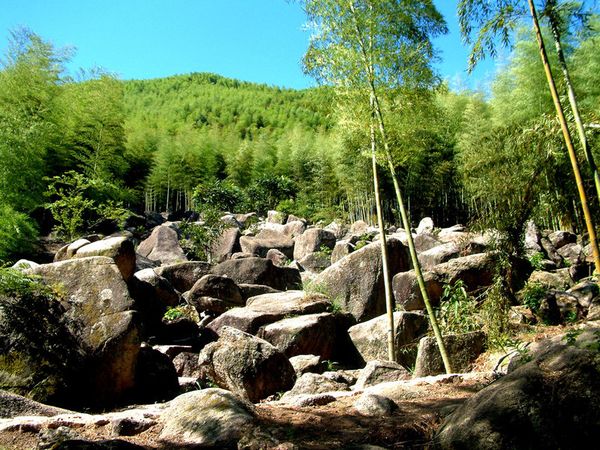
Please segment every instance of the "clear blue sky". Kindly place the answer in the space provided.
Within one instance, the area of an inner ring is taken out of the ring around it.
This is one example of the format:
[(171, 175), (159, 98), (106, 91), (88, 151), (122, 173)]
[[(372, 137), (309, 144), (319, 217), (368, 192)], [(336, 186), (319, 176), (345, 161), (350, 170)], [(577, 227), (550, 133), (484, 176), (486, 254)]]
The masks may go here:
[[(23, 25), (58, 47), (73, 46), (78, 50), (70, 66), (72, 70), (98, 66), (115, 73), (124, 79), (161, 77), (176, 74), (194, 72), (213, 72), (229, 77), (287, 87), (302, 88), (314, 84), (312, 80), (302, 74), (300, 61), (308, 43), (308, 33), (302, 30), (305, 18), (300, 6), (296, 3), (283, 0), (0, 0), (0, 52), (4, 54), (10, 30)], [(486, 60), (470, 78), (465, 73), (467, 52), (461, 44), (455, 12), (456, 0), (434, 0), (447, 21), (451, 33), (435, 41), (441, 52), (442, 61), (438, 66), (439, 72), (455, 86), (459, 84), (473, 88), (480, 87), (494, 72), (494, 63)]]

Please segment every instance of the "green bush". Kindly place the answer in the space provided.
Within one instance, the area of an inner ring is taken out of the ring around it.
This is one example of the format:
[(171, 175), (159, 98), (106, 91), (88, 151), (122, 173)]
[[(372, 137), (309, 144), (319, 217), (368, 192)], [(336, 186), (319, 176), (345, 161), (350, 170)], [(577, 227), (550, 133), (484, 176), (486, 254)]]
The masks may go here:
[(240, 188), (233, 184), (225, 181), (217, 180), (201, 183), (194, 189), (193, 198), (197, 209), (202, 212), (206, 209), (211, 209), (219, 211), (238, 212), (243, 209), (246, 203), (246, 194)]
[(206, 207), (202, 213), (202, 221), (197, 222), (183, 221), (180, 226), (183, 238), (181, 242), (182, 247), (190, 259), (212, 262), (212, 247), (227, 226), (227, 224), (221, 220), (221, 215), (219, 211), (213, 208)]
[(476, 319), (477, 305), (476, 301), (466, 292), (466, 287), (462, 281), (458, 280), (453, 284), (445, 284), (438, 311), (438, 319), (439, 325), (443, 333), (465, 333), (477, 330), (481, 327)]
[(535, 314), (537, 313), (541, 304), (542, 300), (546, 297), (548, 289), (542, 284), (538, 282), (527, 282), (525, 286), (520, 293), (522, 303), (526, 306)]
[(0, 262), (5, 263), (18, 259), (18, 256), (26, 254), (32, 250), (38, 236), (38, 232), (36, 226), (27, 215), (18, 212), (8, 205), (0, 205)]

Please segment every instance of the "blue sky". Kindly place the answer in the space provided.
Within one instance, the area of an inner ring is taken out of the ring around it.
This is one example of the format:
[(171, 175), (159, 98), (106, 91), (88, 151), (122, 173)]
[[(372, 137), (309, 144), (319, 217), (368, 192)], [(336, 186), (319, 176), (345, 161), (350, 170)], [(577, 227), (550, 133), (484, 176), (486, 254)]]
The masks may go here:
[[(302, 88), (315, 84), (312, 80), (302, 74), (300, 61), (308, 43), (308, 33), (302, 30), (306, 19), (298, 3), (281, 0), (0, 0), (0, 52), (4, 54), (10, 29), (24, 25), (58, 47), (73, 46), (78, 50), (70, 66), (72, 70), (98, 66), (117, 74), (122, 78), (152, 78), (191, 72), (212, 72), (238, 79), (287, 87)], [(442, 59), (437, 70), (454, 85), (481, 89), (494, 73), (494, 61), (484, 61), (472, 76), (468, 77), (465, 70), (467, 51), (461, 44), (455, 10), (457, 0), (434, 0), (448, 22), (450, 34), (436, 40)]]

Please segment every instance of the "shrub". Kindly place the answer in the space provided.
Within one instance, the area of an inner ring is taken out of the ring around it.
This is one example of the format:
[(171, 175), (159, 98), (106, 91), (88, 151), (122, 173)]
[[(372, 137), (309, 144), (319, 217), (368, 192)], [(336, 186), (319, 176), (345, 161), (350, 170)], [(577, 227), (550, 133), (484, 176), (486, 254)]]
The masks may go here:
[(443, 293), (438, 311), (438, 319), (441, 330), (445, 333), (464, 333), (474, 331), (480, 328), (476, 319), (477, 303), (466, 291), (466, 287), (462, 281), (458, 280), (453, 284), (445, 284)]
[(546, 297), (548, 289), (542, 284), (538, 282), (527, 282), (525, 286), (520, 293), (522, 303), (526, 306), (535, 314), (537, 313), (541, 304), (542, 300)]
[(38, 236), (38, 232), (36, 227), (27, 215), (18, 212), (8, 205), (0, 205), (0, 261), (5, 263), (18, 259), (18, 256), (26, 254), (31, 251)]

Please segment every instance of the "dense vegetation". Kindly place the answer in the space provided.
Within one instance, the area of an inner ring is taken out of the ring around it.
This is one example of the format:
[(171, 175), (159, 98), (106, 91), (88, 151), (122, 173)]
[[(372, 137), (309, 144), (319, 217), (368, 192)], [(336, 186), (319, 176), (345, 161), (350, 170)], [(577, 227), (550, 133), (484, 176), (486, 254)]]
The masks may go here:
[[(373, 208), (368, 135), (352, 124), (361, 119), (360, 112), (343, 107), (341, 99), (358, 93), (326, 87), (297, 91), (237, 81), (210, 74), (188, 74), (153, 80), (120, 81), (100, 70), (70, 76), (64, 69), (69, 56), (30, 31), (20, 29), (11, 34), (10, 45), (0, 67), (0, 260), (9, 260), (29, 251), (51, 214), (62, 233), (70, 238), (107, 218), (122, 220), (129, 211), (182, 211), (193, 207), (194, 192), (219, 192), (236, 200), (227, 209), (265, 211), (273, 207), (317, 220), (373, 218)], [(532, 34), (518, 24), (513, 55), (492, 83), (490, 93), (453, 92), (437, 81), (426, 86), (404, 83), (401, 93), (391, 90), (384, 104), (394, 164), (413, 220), (429, 214), (441, 225), (475, 220), (518, 233), (525, 219), (534, 218), (546, 227), (582, 229), (575, 188)], [(598, 154), (600, 111), (600, 54), (598, 50), (598, 21), (592, 17), (585, 27), (569, 27), (562, 39), (593, 153)], [(390, 177), (382, 171), (383, 192), (394, 193)], [(396, 221), (394, 200), (385, 204), (388, 221)], [(586, 189), (592, 191), (593, 181), (585, 169)], [(593, 211), (598, 211), (597, 199), (591, 195)]]

